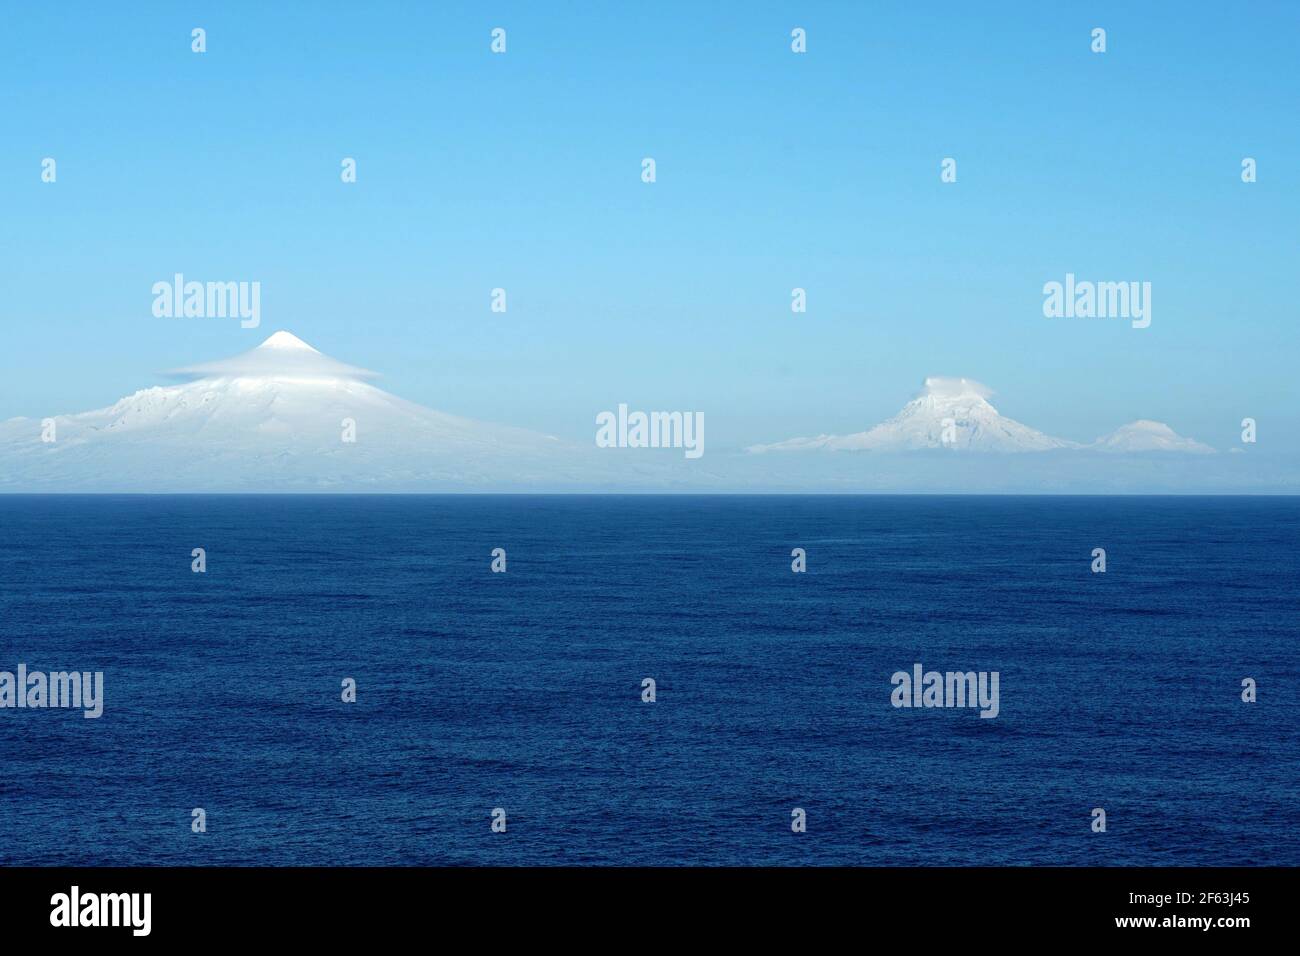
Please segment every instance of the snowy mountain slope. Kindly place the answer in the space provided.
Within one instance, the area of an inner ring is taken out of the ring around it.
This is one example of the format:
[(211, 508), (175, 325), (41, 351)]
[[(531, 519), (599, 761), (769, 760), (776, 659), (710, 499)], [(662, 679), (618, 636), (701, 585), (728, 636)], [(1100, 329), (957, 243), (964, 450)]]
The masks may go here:
[(1107, 452), (1130, 453), (1157, 451), (1197, 453), (1213, 453), (1214, 449), (1207, 445), (1179, 435), (1167, 424), (1148, 420), (1139, 420), (1122, 426), (1085, 447)]
[[(1078, 447), (1075, 443), (1052, 437), (1002, 415), (987, 401), (992, 391), (974, 379), (926, 378), (921, 392), (905, 405), (898, 414), (866, 431), (843, 436), (824, 435), (813, 438), (797, 438), (773, 444), (752, 446), (750, 452), (796, 451), (812, 449), (894, 451), (946, 448), (968, 451), (1001, 453), (1051, 450)], [(943, 441), (946, 427), (952, 440)]]
[[(1294, 489), (1291, 472), (1257, 474), (1256, 455), (1234, 469), (1233, 455), (1216, 456), (1219, 466), (1200, 456), (1194, 474), (1169, 453), (1209, 450), (1158, 422), (1136, 421), (1086, 446), (1052, 437), (999, 414), (989, 401), (990, 391), (974, 380), (933, 378), (896, 416), (859, 434), (798, 439), (750, 448), (749, 452), (870, 450), (869, 460), (853, 455), (758, 455), (711, 451), (702, 462), (685, 461), (679, 450), (610, 449), (446, 414), (399, 398), (371, 384), (373, 373), (336, 361), (286, 332), (279, 332), (248, 353), (174, 372), (191, 381), (140, 390), (103, 409), (55, 417), (56, 441), (42, 441), (42, 419), (22, 418), (0, 422), (0, 492), (94, 492), (769, 491), (823, 490), (838, 491), (1091, 491), (1255, 487)], [(355, 442), (344, 441), (345, 420), (355, 424)], [(956, 468), (948, 449), (964, 453)], [(1062, 454), (998, 454), (1036, 451)]]
[[(1055, 438), (1000, 414), (988, 400), (993, 391), (973, 379), (926, 378), (922, 389), (897, 415), (863, 432), (843, 436), (823, 435), (749, 447), (751, 453), (802, 451), (809, 450), (899, 452), (933, 449), (998, 453), (1036, 452), (1072, 449), (1120, 453), (1165, 452), (1213, 453), (1213, 448), (1177, 434), (1166, 424), (1148, 420), (1135, 421), (1089, 444)], [(943, 441), (947, 427), (949, 440)]]
[[(199, 377), (183, 384), (143, 389), (108, 407), (80, 414), (55, 416), (56, 441), (43, 442), (40, 420), (16, 419), (0, 423), (0, 490), (76, 491), (415, 490), (434, 488), (560, 487), (611, 479), (610, 460), (543, 434), (461, 418), (407, 402), (362, 380), (373, 374), (330, 359), (288, 333), (278, 332), (256, 349), (227, 360), (180, 370), (179, 374)], [(355, 442), (344, 441), (345, 419), (355, 423)], [(632, 461), (641, 473), (653, 462)]]

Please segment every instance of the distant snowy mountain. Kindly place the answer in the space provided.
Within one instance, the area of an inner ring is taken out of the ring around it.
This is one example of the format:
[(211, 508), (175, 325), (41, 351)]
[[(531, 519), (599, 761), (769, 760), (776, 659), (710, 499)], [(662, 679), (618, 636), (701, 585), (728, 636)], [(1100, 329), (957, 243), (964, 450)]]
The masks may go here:
[(826, 435), (810, 438), (795, 438), (773, 444), (757, 445), (746, 449), (752, 453), (807, 451), (811, 450), (901, 452), (929, 449), (999, 453), (1036, 452), (1071, 449), (1126, 453), (1155, 452), (1213, 453), (1211, 447), (1177, 434), (1166, 424), (1139, 419), (1087, 445), (1050, 436), (1000, 414), (988, 400), (993, 391), (973, 379), (926, 378), (922, 390), (897, 415), (863, 432), (840, 436)]
[(1180, 436), (1164, 423), (1147, 420), (1139, 420), (1123, 426), (1113, 432), (1098, 439), (1087, 447), (1108, 452), (1131, 453), (1153, 451), (1162, 451), (1200, 453), (1213, 453), (1214, 449), (1192, 439)]
[(1052, 437), (1000, 414), (988, 400), (991, 390), (975, 380), (932, 377), (926, 379), (920, 393), (905, 405), (898, 414), (866, 431), (843, 436), (824, 435), (813, 438), (796, 438), (773, 444), (752, 446), (750, 452), (796, 451), (816, 449), (833, 450), (865, 450), (889, 452), (939, 448), (966, 451), (1003, 453), (1041, 451), (1078, 447), (1075, 443)]
[[(1001, 415), (989, 401), (990, 389), (971, 379), (926, 378), (922, 391), (889, 420), (857, 434), (796, 439), (749, 448), (750, 453), (810, 452), (806, 454), (741, 454), (711, 451), (700, 461), (686, 461), (678, 450), (608, 448), (446, 414), (399, 398), (371, 384), (375, 374), (322, 354), (288, 332), (277, 332), (256, 348), (229, 359), (190, 366), (172, 373), (189, 381), (138, 391), (105, 408), (50, 420), (21, 418), (0, 422), (0, 492), (401, 492), (800, 491), (1148, 492), (1158, 488), (1217, 491), (1238, 488), (1295, 491), (1295, 478), (1289, 473), (1259, 471), (1256, 455), (1205, 456), (1191, 470), (1180, 453), (1212, 451), (1158, 422), (1136, 421), (1088, 445), (1055, 438)], [(815, 453), (864, 450), (868, 456)]]
[[(81, 491), (395, 490), (518, 486), (547, 487), (600, 480), (602, 460), (547, 435), (453, 416), (405, 401), (362, 380), (374, 374), (331, 359), (283, 330), (250, 351), (230, 359), (179, 370), (175, 374), (196, 379), (183, 384), (143, 389), (101, 410), (54, 417), (54, 441), (42, 441), (43, 426), (40, 420), (15, 419), (0, 423), (0, 490)], [(343, 440), (349, 422), (354, 423), (355, 442)]]

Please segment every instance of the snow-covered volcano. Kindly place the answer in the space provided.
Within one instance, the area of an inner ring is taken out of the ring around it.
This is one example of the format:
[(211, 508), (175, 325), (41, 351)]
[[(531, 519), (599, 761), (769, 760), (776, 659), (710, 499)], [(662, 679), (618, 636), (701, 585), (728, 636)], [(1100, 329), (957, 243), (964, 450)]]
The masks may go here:
[(461, 418), (408, 402), (368, 383), (374, 374), (332, 359), (283, 330), (250, 351), (230, 359), (177, 370), (173, 375), (194, 379), (183, 384), (143, 389), (99, 411), (53, 417), (53, 437), (43, 421), (19, 418), (0, 423), (0, 490), (79, 491), (399, 490), (565, 484), (591, 475), (591, 462), (564, 443), (543, 434)]
[(987, 452), (1027, 452), (1079, 447), (1075, 443), (1050, 436), (1000, 414), (988, 400), (992, 393), (989, 388), (972, 379), (932, 377), (926, 379), (920, 392), (893, 417), (865, 431), (842, 436), (824, 435), (811, 438), (796, 438), (772, 444), (753, 446), (750, 452), (793, 451), (811, 449), (841, 450), (906, 451), (934, 448)]
[(1123, 426), (1093, 442), (1089, 447), (1102, 451), (1122, 453), (1157, 451), (1167, 451), (1197, 453), (1212, 453), (1214, 449), (1198, 441), (1178, 435), (1171, 427), (1164, 423), (1148, 420), (1139, 420)]

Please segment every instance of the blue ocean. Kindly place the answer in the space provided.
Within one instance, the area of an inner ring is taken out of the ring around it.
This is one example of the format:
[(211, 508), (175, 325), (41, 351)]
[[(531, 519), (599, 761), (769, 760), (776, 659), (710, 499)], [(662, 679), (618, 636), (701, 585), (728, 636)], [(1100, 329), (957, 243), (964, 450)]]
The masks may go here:
[[(1300, 498), (693, 496), (9, 496), (0, 498), (0, 670), (103, 672), (103, 716), (87, 720), (78, 709), (0, 708), (0, 862), (7, 864), (832, 865), (1300, 864)], [(895, 708), (891, 674), (924, 670), (999, 673), (999, 714), (990, 720), (972, 708)], [(793, 549), (806, 550), (807, 572), (792, 572)], [(192, 572), (193, 549), (206, 551), (206, 572)], [(1095, 548), (1106, 550), (1106, 573), (1092, 572)], [(203, 808), (207, 832), (192, 832), (193, 809)], [(506, 572), (491, 571), (495, 548), (505, 549)], [(1093, 809), (1105, 809), (1106, 831), (1093, 832)], [(1243, 701), (1243, 679), (1256, 682), (1257, 701)], [(791, 829), (794, 810), (804, 810), (806, 833)], [(655, 681), (655, 701), (643, 701), (643, 679)], [(494, 809), (504, 810), (505, 832), (493, 832)]]

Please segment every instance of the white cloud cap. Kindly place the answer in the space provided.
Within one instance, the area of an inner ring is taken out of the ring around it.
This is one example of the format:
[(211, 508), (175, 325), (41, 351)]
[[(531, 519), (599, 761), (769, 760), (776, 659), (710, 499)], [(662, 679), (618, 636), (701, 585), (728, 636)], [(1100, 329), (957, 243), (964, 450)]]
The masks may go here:
[(378, 378), (377, 373), (341, 362), (323, 354), (291, 333), (283, 330), (276, 332), (254, 349), (233, 357), (173, 370), (165, 374), (171, 377), (186, 379), (232, 378), (246, 378), (288, 380), (366, 380)]
[(927, 396), (950, 398), (971, 397), (975, 398), (988, 399), (995, 393), (991, 388), (975, 380), (966, 378), (936, 377), (927, 377), (924, 381), (922, 390), (918, 393), (918, 397)]

